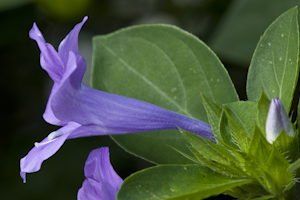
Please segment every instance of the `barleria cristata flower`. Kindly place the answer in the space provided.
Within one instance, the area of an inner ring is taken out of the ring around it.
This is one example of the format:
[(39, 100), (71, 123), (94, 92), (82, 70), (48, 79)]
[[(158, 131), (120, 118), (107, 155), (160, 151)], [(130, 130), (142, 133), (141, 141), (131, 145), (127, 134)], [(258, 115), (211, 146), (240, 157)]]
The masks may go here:
[[(254, 199), (290, 200), (299, 199), (298, 188), (299, 171), (300, 166), (298, 129), (288, 116), (291, 106), (299, 72), (299, 34), (297, 18), (297, 8), (292, 8), (272, 23), (261, 38), (254, 53), (250, 66), (247, 79), (247, 101), (240, 101), (226, 70), (218, 58), (204, 43), (194, 36), (176, 27), (168, 25), (141, 25), (123, 29), (112, 34), (94, 37), (93, 86), (99, 89), (131, 96), (139, 90), (142, 97), (171, 109), (167, 110), (158, 106), (130, 98), (98, 90), (85, 86), (81, 82), (85, 69), (85, 61), (79, 53), (77, 41), (79, 32), (87, 18), (77, 25), (61, 43), (57, 52), (50, 44), (46, 43), (35, 23), (30, 32), (30, 37), (36, 41), (41, 51), (41, 65), (48, 73), (54, 83), (43, 118), (49, 123), (62, 127), (40, 142), (21, 160), (21, 176), (25, 182), (26, 173), (38, 171), (43, 161), (52, 156), (62, 145), (66, 139), (100, 135), (111, 135), (172, 129), (181, 132), (151, 132), (147, 135), (122, 135), (122, 141), (116, 136), (112, 136), (121, 147), (132, 153), (159, 165), (136, 172), (123, 181), (114, 171), (109, 162), (108, 148), (103, 148), (92, 151), (87, 160), (85, 167), (86, 179), (78, 194), (79, 199), (88, 199), (88, 197), (124, 200), (161, 200), (166, 199), (179, 200), (186, 199), (197, 200), (224, 193), (243, 200)], [(298, 117), (300, 108), (298, 104)]]
[(34, 24), (29, 34), (31, 38), (36, 41), (41, 51), (40, 63), (43, 69), (46, 70), (54, 82), (44, 115), (43, 116), (48, 123), (63, 127), (53, 132), (41, 142), (35, 143), (35, 147), (20, 161), (21, 172), (21, 176), (26, 182), (26, 173), (36, 172), (40, 169), (42, 162), (52, 156), (62, 146), (66, 139), (101, 135), (120, 134), (171, 129), (177, 129), (178, 126), (184, 129), (211, 139), (213, 135), (208, 124), (145, 102), (130, 98), (100, 91), (83, 85), (81, 81), (85, 72), (86, 66), (84, 58), (79, 54), (78, 45), (78, 35), (81, 28), (87, 19), (86, 16), (82, 22), (76, 25), (60, 44), (57, 52), (50, 43), (46, 43), (36, 24)]

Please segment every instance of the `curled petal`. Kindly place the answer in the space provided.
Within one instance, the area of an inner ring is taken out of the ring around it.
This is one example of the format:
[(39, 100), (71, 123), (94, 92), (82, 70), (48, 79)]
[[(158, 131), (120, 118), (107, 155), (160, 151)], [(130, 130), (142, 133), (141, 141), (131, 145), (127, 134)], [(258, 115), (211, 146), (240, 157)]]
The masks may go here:
[(51, 91), (50, 96), (49, 96), (45, 111), (43, 115), (44, 120), (49, 123), (55, 125), (59, 126), (63, 126), (67, 124), (67, 122), (64, 122), (58, 119), (54, 114), (52, 110), (51, 105), (52, 99), (59, 86), (57, 83), (54, 83), (54, 84)]
[(92, 199), (103, 200), (115, 200), (117, 192), (123, 181), (114, 170), (110, 162), (109, 155), (109, 151), (108, 147), (102, 147), (91, 151), (86, 162), (84, 169), (86, 179), (83, 183), (82, 187), (78, 190), (78, 200), (88, 200)]
[(72, 122), (56, 131), (62, 133), (60, 137), (54, 138), (49, 139), (49, 137), (46, 138), (39, 143), (36, 144), (34, 148), (31, 149), (27, 155), (20, 160), (20, 166), (21, 170), (20, 174), (23, 179), (24, 184), (26, 181), (26, 173), (31, 173), (40, 170), (42, 162), (50, 157), (58, 151), (73, 130), (80, 126), (79, 124)]
[(71, 51), (72, 52), (76, 55), (79, 55), (78, 46), (78, 36), (81, 29), (84, 23), (87, 21), (88, 17), (86, 15), (83, 20), (74, 27), (70, 32), (61, 42), (58, 48), (58, 52), (60, 57), (64, 63), (64, 65), (66, 65), (68, 61), (69, 52)]
[(35, 23), (34, 23), (32, 28), (29, 33), (30, 38), (35, 40), (37, 43), (41, 52), (40, 62), (43, 69), (47, 71), (49, 75), (53, 80), (54, 82), (59, 83), (64, 72), (64, 69), (63, 64), (58, 54), (52, 45), (48, 43), (46, 43), (42, 34)]

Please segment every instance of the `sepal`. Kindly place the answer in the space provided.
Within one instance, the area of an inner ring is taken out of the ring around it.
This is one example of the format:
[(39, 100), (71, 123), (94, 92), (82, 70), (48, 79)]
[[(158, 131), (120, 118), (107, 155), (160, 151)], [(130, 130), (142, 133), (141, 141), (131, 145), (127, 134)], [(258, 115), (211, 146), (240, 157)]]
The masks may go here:
[(209, 99), (204, 95), (201, 92), (201, 96), (203, 101), (203, 105), (205, 109), (209, 122), (212, 128), (211, 129), (217, 142), (220, 140), (223, 140), (220, 131), (220, 127), (219, 127), (222, 114), (222, 108)]
[(290, 135), (286, 134), (284, 130), (282, 130), (277, 138), (274, 142), (273, 145), (278, 148), (278, 149), (289, 161), (291, 163), (296, 160), (299, 156), (299, 137), (298, 132), (293, 136), (288, 136)]
[(266, 135), (266, 123), (269, 109), (271, 101), (268, 98), (263, 90), (258, 101), (257, 106), (257, 125), (264, 136)]

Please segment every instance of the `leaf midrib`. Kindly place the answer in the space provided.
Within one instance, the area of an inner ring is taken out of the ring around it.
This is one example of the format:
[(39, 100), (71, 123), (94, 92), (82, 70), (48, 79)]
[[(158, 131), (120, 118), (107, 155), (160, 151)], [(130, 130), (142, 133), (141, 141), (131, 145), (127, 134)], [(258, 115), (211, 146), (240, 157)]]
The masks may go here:
[[(160, 94), (164, 97), (170, 102), (176, 106), (179, 110), (181, 112), (185, 114), (189, 117), (193, 118), (191, 114), (185, 109), (181, 107), (178, 103), (171, 98), (164, 92), (158, 87), (149, 80), (144, 76), (137, 71), (132, 67), (124, 60), (118, 56), (118, 58), (124, 65), (125, 66), (135, 74), (137, 75), (143, 80), (150, 86)], [(116, 54), (112, 49), (107, 46), (102, 42), (99, 40), (98, 42), (113, 55), (117, 55)], [(183, 89), (184, 91), (184, 88)]]

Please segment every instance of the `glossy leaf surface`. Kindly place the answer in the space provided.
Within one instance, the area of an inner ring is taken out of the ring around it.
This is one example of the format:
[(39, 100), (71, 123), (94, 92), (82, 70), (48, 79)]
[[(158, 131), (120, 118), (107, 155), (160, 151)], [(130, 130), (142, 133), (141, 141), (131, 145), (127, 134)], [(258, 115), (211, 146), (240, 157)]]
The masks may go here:
[(175, 200), (183, 200), (181, 199), (197, 200), (206, 198), (210, 196), (219, 194), (231, 188), (252, 182), (250, 180), (231, 178), (215, 172), (206, 167), (199, 165), (161, 165), (137, 172), (126, 179), (120, 189), (117, 196), (117, 200), (125, 200), (129, 199), (134, 200), (153, 200), (151, 199), (160, 200), (164, 199)]
[[(132, 27), (115, 32), (106, 36), (98, 36), (93, 39), (94, 48), (94, 52), (92, 82), (92, 86), (97, 89), (142, 100), (190, 117), (206, 122), (208, 122), (205, 110), (201, 102), (200, 92), (210, 99), (218, 105), (231, 102), (237, 101), (238, 97), (227, 72), (214, 53), (201, 41), (194, 36), (176, 27), (168, 25), (143, 25)], [(167, 146), (167, 144), (181, 151), (189, 153), (186, 147), (186, 141), (178, 131), (175, 130), (171, 131), (164, 131), (112, 136), (117, 143), (126, 150), (132, 153), (155, 163), (189, 163), (189, 161)]]
[(292, 102), (292, 98), (298, 78), (299, 69), (298, 65), (299, 43), (299, 34), (297, 18), (298, 15), (297, 8), (293, 8), (283, 14), (272, 23), (261, 38), (258, 44), (252, 59), (248, 74), (247, 85), (247, 91), (248, 99), (251, 101), (257, 102), (263, 89), (268, 98), (270, 99), (278, 97), (280, 98), (286, 110), (289, 111)]

